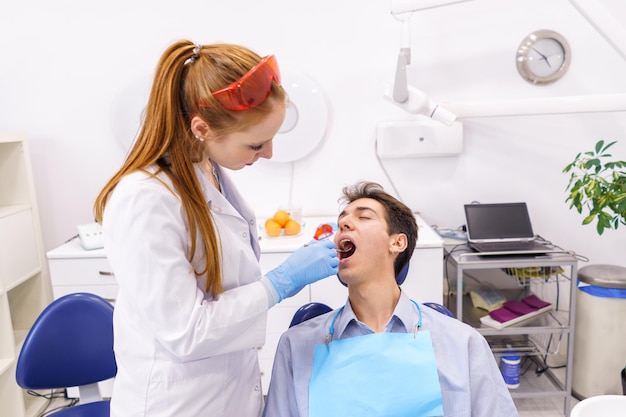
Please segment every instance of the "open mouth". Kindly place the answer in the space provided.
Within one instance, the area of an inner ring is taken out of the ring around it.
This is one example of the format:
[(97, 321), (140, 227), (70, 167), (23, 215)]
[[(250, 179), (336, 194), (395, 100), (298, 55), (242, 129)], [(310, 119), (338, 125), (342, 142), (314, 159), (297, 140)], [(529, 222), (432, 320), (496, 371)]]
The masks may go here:
[(349, 257), (353, 255), (355, 253), (356, 247), (353, 242), (348, 239), (343, 239), (338, 242), (337, 248), (337, 252), (340, 259), (344, 259)]

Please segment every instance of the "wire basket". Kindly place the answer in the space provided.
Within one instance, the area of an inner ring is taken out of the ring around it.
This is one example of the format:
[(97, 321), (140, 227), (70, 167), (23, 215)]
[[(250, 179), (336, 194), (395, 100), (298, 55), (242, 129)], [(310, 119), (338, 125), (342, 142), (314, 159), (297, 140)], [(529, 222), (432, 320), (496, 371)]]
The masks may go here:
[(557, 277), (565, 272), (560, 266), (537, 266), (533, 267), (513, 268), (501, 268), (506, 274), (515, 278), (519, 287), (525, 287), (529, 286), (532, 279), (541, 279), (547, 282), (549, 280), (553, 277)]

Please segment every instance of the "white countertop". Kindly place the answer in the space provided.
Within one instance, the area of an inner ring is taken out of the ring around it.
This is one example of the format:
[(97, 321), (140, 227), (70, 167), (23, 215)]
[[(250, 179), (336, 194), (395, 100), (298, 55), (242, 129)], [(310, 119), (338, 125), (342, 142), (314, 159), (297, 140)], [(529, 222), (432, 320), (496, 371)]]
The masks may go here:
[(416, 249), (423, 248), (439, 248), (443, 247), (443, 240), (439, 234), (434, 231), (429, 225), (425, 223), (423, 219), (418, 215), (420, 214), (415, 214), (416, 219), (419, 230), (418, 231), (418, 240), (416, 245)]
[[(326, 217), (304, 217), (304, 226), (300, 234), (295, 236), (268, 237), (263, 230), (259, 230), (260, 245), (263, 253), (282, 252), (291, 252), (313, 239), (317, 227), (322, 224), (336, 222), (337, 218), (328, 216)], [(434, 248), (439, 248), (443, 247), (443, 240), (431, 227), (426, 224), (418, 214), (415, 215), (419, 230), (418, 235), (418, 240), (415, 249)], [(265, 219), (259, 219), (259, 225), (263, 225)]]
[(78, 237), (77, 237), (50, 251), (48, 251), (46, 255), (48, 259), (58, 259), (91, 258), (105, 258), (105, 252), (103, 248), (90, 250), (85, 250), (80, 244)]
[[(295, 236), (268, 237), (262, 229), (259, 230), (259, 241), (262, 253), (273, 253), (292, 252), (312, 239), (318, 226), (322, 224), (336, 222), (336, 217), (326, 216), (324, 217), (304, 217), (304, 226), (300, 234)], [(47, 252), (47, 259), (88, 258), (104, 258), (105, 254), (104, 249), (85, 250), (80, 245), (79, 240), (76, 238), (58, 247)], [(427, 248), (438, 248), (443, 247), (443, 241), (439, 235), (416, 214), (416, 218), (419, 229), (418, 238), (416, 249)], [(261, 227), (266, 219), (258, 219), (258, 223)]]

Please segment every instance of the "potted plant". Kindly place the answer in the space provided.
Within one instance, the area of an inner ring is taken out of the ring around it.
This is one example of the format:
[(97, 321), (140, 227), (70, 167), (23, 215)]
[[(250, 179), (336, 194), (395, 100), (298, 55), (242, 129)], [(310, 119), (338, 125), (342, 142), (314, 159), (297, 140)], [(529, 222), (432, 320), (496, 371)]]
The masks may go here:
[(569, 183), (566, 189), (569, 193), (566, 202), (570, 202), (569, 209), (575, 208), (581, 215), (584, 209), (588, 213), (583, 220), (583, 225), (597, 221), (596, 228), (599, 235), (603, 233), (605, 229), (617, 229), (620, 223), (626, 225), (626, 161), (612, 161), (607, 159), (613, 156), (607, 152), (616, 142), (605, 143), (603, 139), (596, 143), (595, 150), (577, 154), (574, 160), (563, 169), (563, 173), (570, 173)]

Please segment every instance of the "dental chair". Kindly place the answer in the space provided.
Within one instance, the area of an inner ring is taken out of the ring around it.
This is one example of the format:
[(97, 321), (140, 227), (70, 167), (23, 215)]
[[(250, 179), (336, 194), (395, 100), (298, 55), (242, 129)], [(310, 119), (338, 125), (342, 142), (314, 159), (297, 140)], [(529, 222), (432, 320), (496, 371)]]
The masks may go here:
[(28, 390), (49, 390), (77, 386), (79, 390), (79, 404), (48, 415), (56, 417), (102, 417), (110, 415), (109, 400), (105, 400), (101, 397), (97, 383), (113, 377), (118, 373), (113, 350), (113, 306), (101, 297), (88, 293), (75, 293), (58, 298), (48, 305), (35, 321), (26, 338), (20, 352), (16, 367), (16, 381), (19, 386)]

